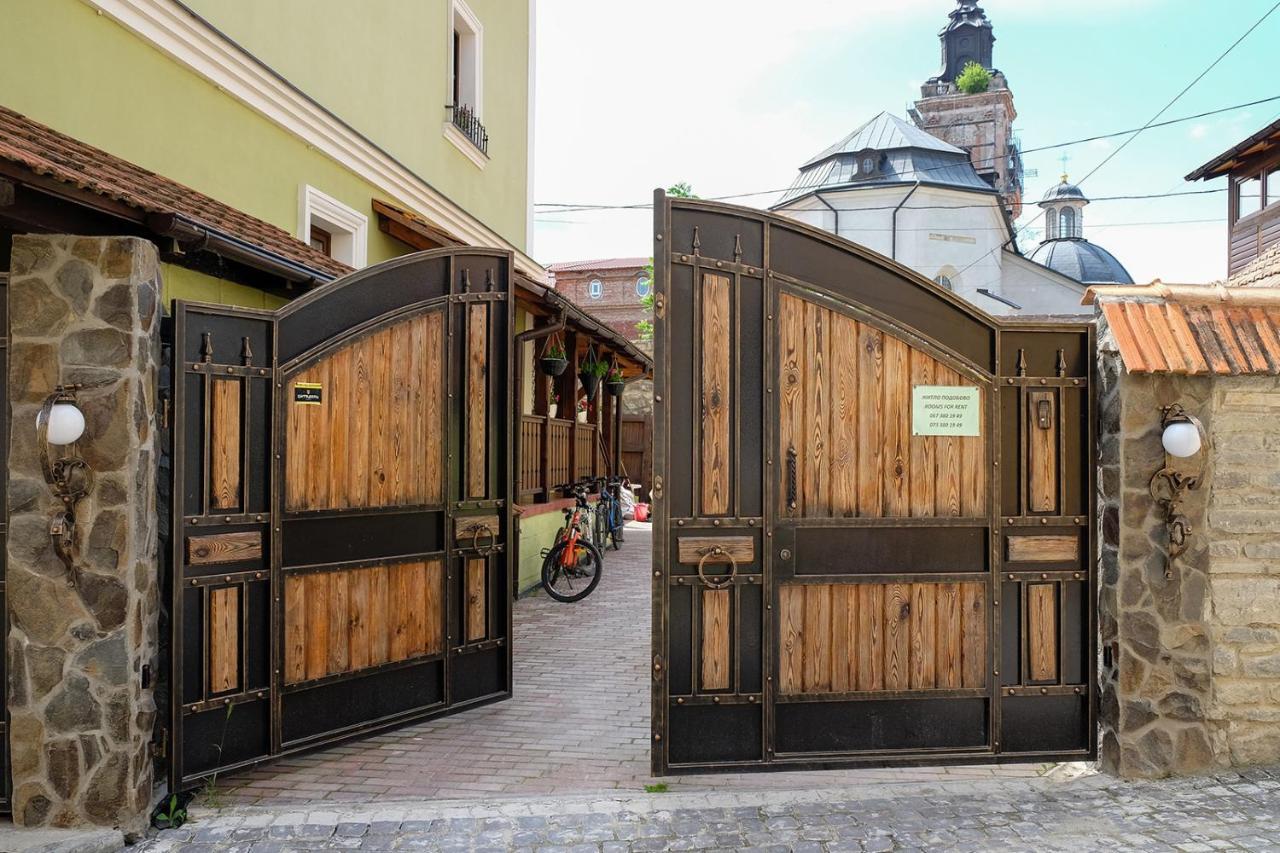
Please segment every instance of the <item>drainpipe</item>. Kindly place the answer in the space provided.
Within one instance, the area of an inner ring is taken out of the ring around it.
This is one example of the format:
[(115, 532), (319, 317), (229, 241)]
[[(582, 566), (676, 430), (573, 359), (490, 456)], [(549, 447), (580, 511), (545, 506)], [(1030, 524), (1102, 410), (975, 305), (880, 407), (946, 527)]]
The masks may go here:
[(892, 232), (891, 241), (891, 259), (896, 260), (897, 232), (897, 228), (896, 224), (899, 211), (920, 187), (921, 183), (920, 179), (917, 179), (914, 185), (893, 210), (891, 218), (891, 228)]
[(834, 216), (834, 232), (837, 237), (840, 236), (839, 221), (839, 210), (831, 205), (823, 196), (820, 192), (815, 192), (814, 194), (817, 199), (824, 204), (827, 208), (833, 212)]
[(153, 214), (147, 217), (147, 225), (157, 235), (170, 238), (180, 245), (184, 251), (207, 250), (225, 258), (305, 286), (325, 283), (335, 278), (332, 274), (315, 270), (280, 256), (228, 234), (223, 233), (179, 214)]

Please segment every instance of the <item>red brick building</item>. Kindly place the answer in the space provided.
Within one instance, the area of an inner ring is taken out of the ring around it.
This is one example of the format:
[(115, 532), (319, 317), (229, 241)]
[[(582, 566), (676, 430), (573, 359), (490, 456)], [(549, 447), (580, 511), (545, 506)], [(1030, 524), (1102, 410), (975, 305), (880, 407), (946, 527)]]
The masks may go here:
[(596, 318), (633, 342), (642, 340), (636, 324), (649, 317), (641, 301), (651, 291), (652, 285), (648, 268), (651, 259), (644, 257), (631, 257), (550, 264), (548, 268), (554, 276), (554, 286), (557, 292), (587, 311)]

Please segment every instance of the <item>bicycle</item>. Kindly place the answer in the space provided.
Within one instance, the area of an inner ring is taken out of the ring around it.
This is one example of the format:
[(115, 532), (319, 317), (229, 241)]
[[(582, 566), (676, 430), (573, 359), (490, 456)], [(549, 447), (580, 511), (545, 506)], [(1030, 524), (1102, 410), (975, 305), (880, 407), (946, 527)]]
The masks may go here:
[(545, 553), (542, 569), (542, 586), (549, 596), (560, 602), (576, 602), (590, 594), (599, 583), (603, 568), (603, 559), (600, 552), (590, 540), (590, 526), (585, 516), (590, 512), (588, 500), (588, 482), (554, 486), (555, 490), (575, 498), (574, 506), (564, 509), (565, 524), (557, 533), (555, 542)]
[(599, 493), (599, 499), (594, 510), (594, 533), (593, 540), (601, 550), (606, 549), (611, 542), (613, 550), (619, 550), (623, 537), (624, 522), (620, 497), (621, 480), (617, 477), (605, 478), (601, 477), (596, 482)]

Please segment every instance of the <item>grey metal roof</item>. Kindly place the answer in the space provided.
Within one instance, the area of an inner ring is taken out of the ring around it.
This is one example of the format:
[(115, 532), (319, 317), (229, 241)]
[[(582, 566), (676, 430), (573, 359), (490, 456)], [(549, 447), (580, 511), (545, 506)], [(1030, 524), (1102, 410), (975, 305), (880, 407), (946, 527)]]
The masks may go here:
[(805, 163), (801, 168), (807, 168), (828, 158), (842, 154), (853, 154), (870, 149), (881, 151), (910, 148), (965, 154), (963, 150), (947, 143), (910, 123), (887, 112), (882, 112), (839, 141)]
[(1133, 284), (1133, 280), (1122, 264), (1107, 250), (1081, 238), (1065, 238), (1042, 242), (1029, 256), (1031, 260), (1078, 281), (1091, 284), (1111, 283), (1118, 284)]
[(1043, 196), (1042, 202), (1049, 202), (1063, 200), (1082, 200), (1087, 202), (1088, 200), (1082, 190), (1076, 185), (1068, 183), (1064, 175), (1062, 182), (1050, 188)]

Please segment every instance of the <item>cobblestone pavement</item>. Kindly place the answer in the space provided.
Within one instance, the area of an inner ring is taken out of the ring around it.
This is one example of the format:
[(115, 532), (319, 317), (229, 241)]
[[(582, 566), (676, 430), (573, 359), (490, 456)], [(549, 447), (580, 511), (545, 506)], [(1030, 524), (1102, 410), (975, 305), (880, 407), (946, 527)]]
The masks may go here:
[(619, 851), (741, 849), (836, 851), (957, 850), (1089, 851), (1094, 850), (1280, 850), (1280, 768), (1193, 779), (1129, 784), (1105, 776), (1052, 773), (1043, 778), (870, 785), (803, 791), (736, 791), (698, 794), (676, 793), (610, 798), (509, 799), (504, 801), (455, 801), (408, 807), (351, 806), (339, 809), (283, 811), (252, 808), (200, 814), (187, 827), (163, 833), (136, 849), (140, 851), (203, 851), (438, 850)]
[[(518, 795), (588, 794), (617, 791), (641, 793), (649, 778), (650, 526), (632, 524), (622, 551), (609, 553), (600, 587), (584, 601), (566, 606), (539, 594), (515, 603), (515, 696), (508, 701), (439, 720), (409, 726), (316, 752), (285, 758), (251, 771), (218, 779), (218, 803), (229, 806), (251, 805), (278, 806), (466, 798)], [(807, 788), (856, 784), (1029, 777), (1043, 773), (1045, 766), (1009, 766), (893, 769), (681, 777), (664, 780), (674, 791)]]

